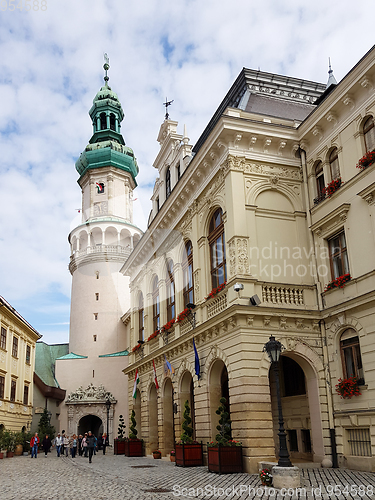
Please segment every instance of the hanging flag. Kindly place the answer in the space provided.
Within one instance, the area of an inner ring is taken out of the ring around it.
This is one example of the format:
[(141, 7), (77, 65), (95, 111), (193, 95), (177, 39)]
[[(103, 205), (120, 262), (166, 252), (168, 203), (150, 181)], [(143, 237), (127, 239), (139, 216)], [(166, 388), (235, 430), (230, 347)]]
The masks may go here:
[(195, 355), (195, 372), (198, 378), (199, 381), (200, 379), (200, 363), (199, 358), (196, 347), (194, 337), (193, 340), (193, 344)]
[(175, 371), (173, 366), (171, 364), (167, 359), (165, 354), (164, 353), (165, 359), (165, 373), (167, 373), (169, 371), (171, 375), (173, 375)]
[(136, 371), (134, 384), (132, 397), (135, 399), (136, 399), (136, 396), (137, 386), (139, 382), (139, 378), (138, 369)]
[(159, 387), (157, 379), (156, 370), (154, 360), (153, 361), (153, 366), (154, 376), (154, 380), (156, 388), (157, 389), (159, 389)]
[(104, 193), (104, 184), (102, 183), (98, 183), (98, 182), (96, 183), (98, 195), (100, 193)]

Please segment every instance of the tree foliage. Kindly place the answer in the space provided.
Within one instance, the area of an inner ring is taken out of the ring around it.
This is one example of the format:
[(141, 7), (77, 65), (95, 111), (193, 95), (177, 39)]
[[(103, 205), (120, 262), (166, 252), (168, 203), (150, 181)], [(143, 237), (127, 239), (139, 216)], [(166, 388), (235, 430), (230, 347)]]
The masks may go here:
[(190, 408), (188, 400), (186, 400), (184, 405), (185, 409), (183, 415), (184, 420), (182, 424), (183, 434), (182, 432), (181, 439), (182, 443), (192, 443), (193, 429), (191, 425), (192, 420), (190, 416)]
[(41, 440), (43, 440), (46, 434), (47, 435), (49, 436), (51, 440), (54, 438), (56, 432), (55, 427), (50, 424), (50, 420), (48, 412), (46, 408), (44, 408), (44, 410), (40, 418), (38, 425), (38, 433)]
[(129, 437), (131, 439), (137, 439), (137, 436), (138, 432), (136, 428), (137, 423), (136, 422), (134, 409), (133, 408), (131, 415), (131, 423)]
[(119, 415), (118, 435), (118, 439), (123, 439), (125, 438), (125, 434), (124, 436), (126, 426), (125, 425), (123, 415)]
[(223, 396), (220, 400), (220, 405), (216, 413), (220, 416), (219, 423), (216, 428), (220, 432), (216, 436), (217, 443), (224, 446), (227, 445), (229, 440), (231, 440), (231, 421), (229, 417), (229, 413), (227, 409), (227, 400)]

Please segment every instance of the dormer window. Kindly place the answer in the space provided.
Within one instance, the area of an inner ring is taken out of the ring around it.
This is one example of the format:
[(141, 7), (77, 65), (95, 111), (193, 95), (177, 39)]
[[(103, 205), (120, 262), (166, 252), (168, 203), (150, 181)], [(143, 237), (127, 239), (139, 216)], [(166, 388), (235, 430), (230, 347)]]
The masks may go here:
[(106, 115), (105, 113), (101, 113), (100, 116), (100, 130), (104, 130), (107, 129)]
[(116, 131), (116, 121), (115, 116), (112, 112), (110, 115), (110, 129)]
[(166, 197), (167, 199), (170, 195), (171, 193), (171, 179), (170, 168), (168, 168), (166, 174)]

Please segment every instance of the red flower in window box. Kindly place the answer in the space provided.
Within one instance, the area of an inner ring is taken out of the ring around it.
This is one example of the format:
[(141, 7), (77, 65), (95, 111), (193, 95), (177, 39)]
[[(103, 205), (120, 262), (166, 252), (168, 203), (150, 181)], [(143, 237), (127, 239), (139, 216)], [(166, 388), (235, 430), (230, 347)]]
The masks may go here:
[(175, 322), (175, 319), (173, 318), (162, 327), (161, 330), (163, 332), (169, 331), (171, 329)]
[(346, 379), (342, 379), (340, 378), (338, 379), (338, 383), (335, 387), (338, 394), (344, 399), (350, 399), (354, 396), (358, 396), (361, 395), (360, 390), (359, 392), (358, 379), (355, 377), (350, 377)]
[(151, 341), (152, 340), (158, 336), (159, 332), (159, 330), (157, 330), (149, 336), (147, 340), (147, 342)]
[(136, 352), (140, 349), (142, 344), (138, 344), (132, 348), (132, 352)]
[(190, 309), (189, 308), (185, 308), (177, 317), (177, 322), (181, 322), (182, 321), (188, 317), (190, 313)]
[(359, 160), (357, 165), (355, 166), (358, 168), (362, 170), (374, 163), (375, 163), (375, 151), (372, 151), (368, 152)]
[(342, 184), (341, 177), (338, 178), (333, 180), (323, 189), (323, 192), (329, 197), (331, 197), (334, 193), (336, 191), (340, 188), (341, 184)]
[(205, 299), (206, 300), (208, 300), (214, 297), (225, 288), (227, 282), (225, 281), (224, 283), (215, 288), (213, 288), (209, 294)]
[(324, 291), (327, 291), (338, 287), (339, 288), (343, 288), (347, 282), (351, 279), (350, 274), (345, 274), (333, 280), (327, 284)]

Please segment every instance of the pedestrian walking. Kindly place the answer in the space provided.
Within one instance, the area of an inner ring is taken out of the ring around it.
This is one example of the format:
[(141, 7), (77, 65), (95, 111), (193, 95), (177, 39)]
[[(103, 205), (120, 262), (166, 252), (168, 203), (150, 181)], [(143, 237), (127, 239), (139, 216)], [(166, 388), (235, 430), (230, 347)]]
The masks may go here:
[(85, 457), (87, 458), (88, 454), (87, 439), (87, 434), (86, 432), (82, 440), (82, 448), (84, 456)]
[(35, 457), (36, 459), (37, 457), (38, 447), (40, 440), (38, 436), (38, 435), (37, 431), (33, 437), (32, 437), (30, 442), (31, 452), (31, 458)]
[(70, 451), (69, 442), (69, 436), (64, 435), (63, 440), (63, 454), (65, 451), (65, 456), (68, 457), (69, 455), (69, 449)]
[(58, 458), (59, 457), (61, 456), (61, 448), (63, 443), (63, 439), (59, 432), (58, 434), (54, 441), (54, 445), (56, 448)]
[(78, 450), (79, 456), (82, 456), (83, 451), (82, 447), (82, 443), (83, 437), (81, 434), (78, 437)]
[(103, 451), (103, 455), (105, 455), (106, 451), (106, 447), (109, 445), (109, 441), (106, 433), (105, 432), (102, 436), (101, 441)]
[(74, 433), (69, 440), (69, 446), (72, 459), (73, 458), (75, 458), (77, 449), (77, 437)]
[(93, 462), (92, 461), (92, 457), (94, 452), (95, 442), (95, 437), (90, 430), (87, 437), (87, 445), (89, 457), (89, 463)]
[(52, 445), (51, 438), (50, 440), (49, 435), (46, 435), (42, 442), (42, 445), (45, 455), (46, 458), (48, 453), (49, 452)]

